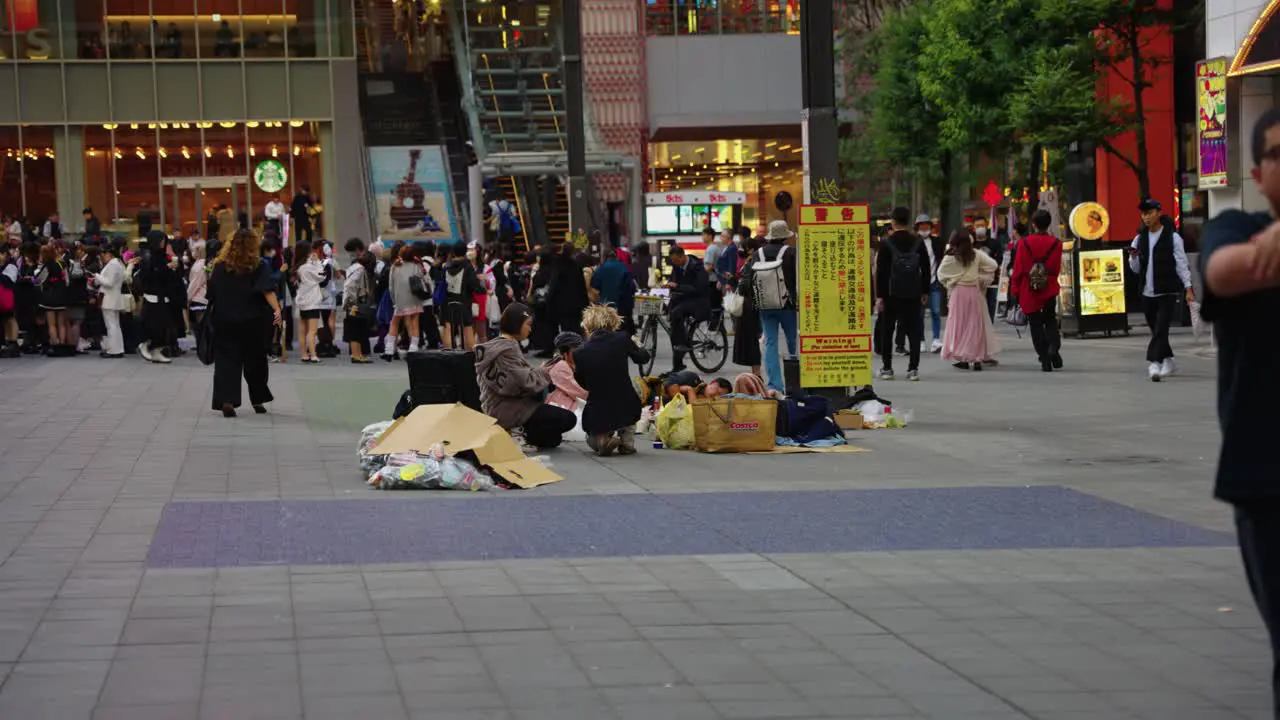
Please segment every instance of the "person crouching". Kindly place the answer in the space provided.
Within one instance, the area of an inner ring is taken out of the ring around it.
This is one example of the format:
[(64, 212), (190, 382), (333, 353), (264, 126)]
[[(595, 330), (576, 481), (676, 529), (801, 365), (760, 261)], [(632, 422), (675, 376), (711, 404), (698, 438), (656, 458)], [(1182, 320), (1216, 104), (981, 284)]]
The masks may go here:
[(607, 456), (614, 454), (630, 455), (635, 453), (635, 426), (641, 416), (641, 402), (631, 378), (630, 361), (642, 365), (649, 361), (649, 352), (637, 346), (628, 334), (619, 331), (623, 321), (617, 311), (608, 306), (592, 305), (583, 314), (582, 325), (587, 337), (585, 343), (570, 355), (576, 381), (588, 394), (582, 417), (582, 427), (588, 438), (588, 444), (598, 455)]

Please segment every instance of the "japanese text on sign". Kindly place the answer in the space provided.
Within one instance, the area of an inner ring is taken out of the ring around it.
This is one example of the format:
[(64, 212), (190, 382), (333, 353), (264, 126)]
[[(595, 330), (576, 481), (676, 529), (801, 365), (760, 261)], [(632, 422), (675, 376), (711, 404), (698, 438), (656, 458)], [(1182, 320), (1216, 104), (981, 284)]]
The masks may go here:
[(842, 387), (871, 384), (872, 371), (871, 268), (869, 211), (866, 205), (805, 205), (800, 208), (799, 231), (797, 240), (801, 384), (805, 387)]

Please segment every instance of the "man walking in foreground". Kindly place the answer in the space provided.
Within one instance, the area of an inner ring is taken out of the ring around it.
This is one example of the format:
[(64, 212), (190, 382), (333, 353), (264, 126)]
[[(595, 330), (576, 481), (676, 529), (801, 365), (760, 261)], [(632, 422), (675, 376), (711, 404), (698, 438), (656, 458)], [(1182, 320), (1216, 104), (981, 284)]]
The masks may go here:
[(892, 365), (894, 328), (896, 323), (905, 326), (908, 335), (909, 361), (907, 380), (918, 382), (923, 309), (928, 303), (932, 271), (929, 251), (925, 248), (928, 241), (917, 236), (910, 227), (910, 211), (904, 207), (897, 207), (891, 212), (893, 231), (885, 240), (877, 256), (875, 269), (876, 309), (885, 319), (882, 337), (883, 366), (879, 377), (890, 381), (895, 377)]
[(1183, 239), (1175, 230), (1172, 219), (1162, 215), (1161, 203), (1153, 199), (1146, 199), (1139, 206), (1144, 225), (1131, 244), (1129, 252), (1130, 269), (1143, 278), (1143, 311), (1152, 336), (1147, 352), (1149, 378), (1155, 383), (1175, 373), (1174, 355), (1169, 340), (1169, 330), (1177, 305), (1177, 296), (1184, 293), (1189, 303), (1193, 298), (1191, 279)]
[(1280, 354), (1280, 337), (1269, 329), (1280, 312), (1280, 213), (1280, 109), (1270, 109), (1255, 123), (1252, 136), (1253, 177), (1271, 212), (1249, 213), (1230, 209), (1211, 220), (1203, 229), (1201, 261), (1206, 290), (1203, 306), (1204, 318), (1214, 323), (1218, 339), (1218, 411), (1223, 440), (1215, 486), (1215, 497), (1234, 506), (1240, 548), (1249, 585), (1270, 635), (1273, 658), (1273, 715), (1280, 720), (1280, 599), (1280, 456), (1273, 447), (1275, 408), (1280, 407), (1280, 382), (1273, 367)]

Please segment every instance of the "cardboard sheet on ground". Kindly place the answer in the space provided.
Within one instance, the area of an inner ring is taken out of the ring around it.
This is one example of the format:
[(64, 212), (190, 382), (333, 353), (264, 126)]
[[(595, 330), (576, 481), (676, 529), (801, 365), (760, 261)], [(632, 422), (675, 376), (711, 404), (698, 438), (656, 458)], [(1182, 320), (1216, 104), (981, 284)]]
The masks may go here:
[(760, 455), (769, 454), (795, 454), (818, 453), (855, 453), (866, 452), (866, 449), (852, 445), (843, 445), (831, 447), (805, 447), (777, 446), (771, 451), (752, 452), (744, 454)]
[(387, 454), (403, 452), (425, 452), (438, 443), (447, 455), (473, 452), (477, 461), (505, 480), (522, 488), (530, 488), (559, 481), (563, 478), (545, 467), (535, 459), (526, 457), (508, 433), (496, 424), (494, 419), (460, 404), (420, 405), (408, 415), (394, 422), (369, 451), (374, 454)]

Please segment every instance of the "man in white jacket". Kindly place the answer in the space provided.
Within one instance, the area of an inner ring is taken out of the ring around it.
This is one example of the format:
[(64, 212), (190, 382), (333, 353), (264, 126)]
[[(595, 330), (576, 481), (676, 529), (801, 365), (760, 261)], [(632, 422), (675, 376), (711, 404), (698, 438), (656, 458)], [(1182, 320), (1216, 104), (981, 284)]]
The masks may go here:
[(113, 246), (108, 245), (103, 248), (102, 255), (106, 262), (101, 272), (94, 276), (94, 282), (101, 293), (101, 309), (106, 329), (106, 334), (101, 354), (103, 358), (124, 358), (123, 337), (120, 322), (120, 313), (129, 309), (128, 304), (130, 298), (123, 292), (126, 270), (120, 258), (116, 257)]

